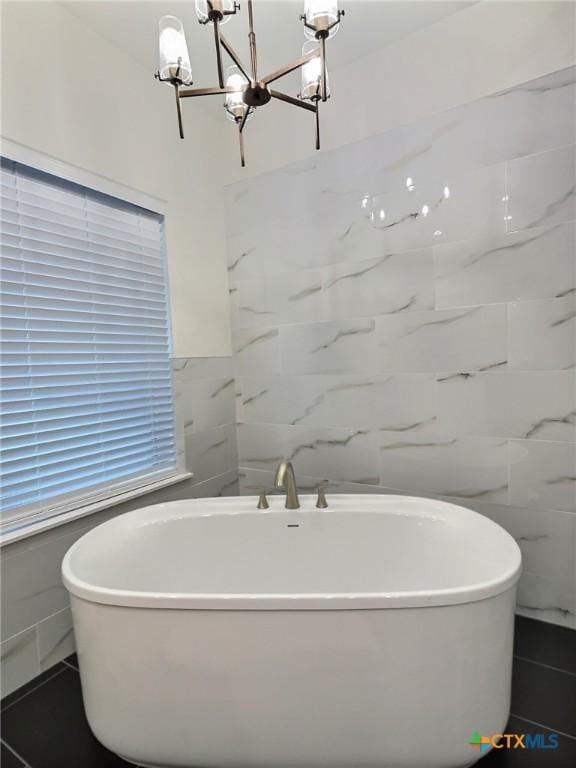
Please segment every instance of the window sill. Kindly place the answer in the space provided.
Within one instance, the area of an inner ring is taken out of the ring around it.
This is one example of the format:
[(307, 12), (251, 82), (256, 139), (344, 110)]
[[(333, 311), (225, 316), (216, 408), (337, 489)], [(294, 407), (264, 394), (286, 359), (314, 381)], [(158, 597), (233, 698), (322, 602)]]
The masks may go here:
[(157, 490), (185, 481), (194, 475), (189, 472), (183, 472), (116, 495), (110, 498), (97, 501), (59, 515), (34, 522), (22, 527), (7, 531), (0, 535), (0, 547), (4, 546), (90, 515), (100, 511), (148, 494)]

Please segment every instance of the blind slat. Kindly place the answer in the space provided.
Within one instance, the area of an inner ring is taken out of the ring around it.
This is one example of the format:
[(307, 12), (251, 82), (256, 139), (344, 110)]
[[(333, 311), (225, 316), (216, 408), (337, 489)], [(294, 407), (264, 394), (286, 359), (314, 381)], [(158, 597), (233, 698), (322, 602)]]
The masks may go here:
[[(91, 435), (84, 435), (77, 437), (51, 441), (44, 444), (40, 453), (32, 447), (27, 450), (23, 450), (22, 446), (17, 447), (0, 449), (0, 455), (8, 467), (12, 463), (52, 456), (56, 457), (61, 456), (65, 457), (70, 456), (72, 452), (79, 455), (83, 451), (91, 451), (96, 447), (108, 445), (133, 447), (146, 442), (148, 433), (139, 427), (127, 429), (121, 433), (117, 430), (115, 434), (95, 432)], [(158, 440), (170, 439), (162, 437)]]
[[(92, 439), (103, 434), (99, 424), (93, 422), (84, 424), (81, 430), (74, 427), (57, 428), (49, 430), (43, 430), (43, 437), (42, 446), (48, 445), (63, 444), (67, 441), (76, 439), (81, 440)], [(149, 434), (152, 427), (159, 429), (168, 427), (172, 422), (172, 413), (161, 418), (155, 417), (153, 422), (147, 422), (138, 417), (108, 423), (105, 435), (112, 437), (120, 433), (127, 433), (137, 434), (137, 430), (142, 430)], [(18, 434), (10, 436), (6, 436), (2, 438), (3, 451), (36, 449), (35, 444), (30, 442), (26, 434)]]

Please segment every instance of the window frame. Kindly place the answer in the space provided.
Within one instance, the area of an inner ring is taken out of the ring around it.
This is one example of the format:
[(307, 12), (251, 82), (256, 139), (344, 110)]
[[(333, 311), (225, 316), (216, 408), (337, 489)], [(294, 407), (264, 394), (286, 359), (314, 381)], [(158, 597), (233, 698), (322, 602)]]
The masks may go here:
[[(174, 399), (174, 434), (177, 462), (174, 473), (154, 479), (153, 472), (142, 478), (142, 485), (134, 485), (135, 479), (112, 482), (110, 489), (95, 486), (94, 493), (85, 499), (67, 499), (63, 496), (54, 504), (47, 500), (41, 511), (29, 512), (21, 517), (0, 524), (0, 547), (73, 521), (188, 479), (192, 477), (192, 473), (186, 470), (183, 438), (178, 408)], [(23, 164), (41, 171), (145, 209), (162, 216), (165, 223), (167, 206), (165, 201), (86, 170), (43, 154), (23, 145), (3, 138), (0, 153), (8, 160)], [(168, 274), (166, 233), (164, 230), (164, 265), (168, 304), (167, 308), (168, 320), (169, 351), (172, 359), (172, 334), (170, 288)], [(172, 390), (174, 395), (174, 380), (172, 376)]]

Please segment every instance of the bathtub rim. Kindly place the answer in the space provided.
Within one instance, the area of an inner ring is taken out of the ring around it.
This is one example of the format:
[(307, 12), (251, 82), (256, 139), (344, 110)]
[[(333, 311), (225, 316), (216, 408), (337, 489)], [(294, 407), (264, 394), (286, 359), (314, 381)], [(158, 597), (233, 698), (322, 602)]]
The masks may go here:
[[(301, 496), (303, 509), (293, 513), (344, 511), (337, 502), (356, 500), (366, 503), (372, 500), (392, 499), (418, 502), (429, 501), (443, 509), (450, 509), (466, 512), (473, 518), (481, 518), (497, 535), (507, 539), (511, 554), (510, 561), (497, 577), (455, 588), (385, 592), (327, 593), (191, 593), (172, 593), (114, 589), (88, 583), (74, 574), (71, 562), (75, 551), (86, 544), (85, 540), (96, 528), (87, 532), (70, 547), (63, 558), (61, 571), (64, 585), (70, 594), (89, 602), (129, 608), (164, 610), (278, 611), (291, 610), (363, 610), (421, 608), (465, 604), (487, 599), (500, 594), (517, 584), (521, 574), (522, 560), (521, 550), (512, 536), (500, 525), (473, 510), (447, 501), (416, 496), (368, 494), (337, 494), (328, 510), (317, 510), (312, 505), (314, 496)], [(175, 508), (189, 504), (210, 502), (215, 505), (237, 501), (247, 508), (243, 511), (269, 515), (286, 510), (277, 508), (259, 512), (254, 508), (258, 497), (237, 497), (188, 499), (151, 505), (125, 513), (103, 523), (96, 527), (111, 526), (121, 518), (135, 517), (145, 511), (157, 510), (166, 506)], [(217, 507), (213, 514), (228, 514), (225, 510)], [(199, 516), (207, 513), (190, 511), (190, 516)], [(380, 511), (376, 508), (365, 511)]]

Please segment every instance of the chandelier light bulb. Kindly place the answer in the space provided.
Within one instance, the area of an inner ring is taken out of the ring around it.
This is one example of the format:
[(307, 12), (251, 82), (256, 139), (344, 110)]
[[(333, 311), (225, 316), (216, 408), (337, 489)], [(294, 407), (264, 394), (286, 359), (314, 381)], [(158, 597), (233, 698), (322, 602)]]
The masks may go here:
[(305, 35), (310, 38), (314, 38), (318, 36), (324, 36), (331, 37), (335, 35), (339, 27), (338, 0), (305, 0), (304, 7), (304, 13), (306, 24), (310, 26), (305, 26)]
[[(301, 90), (300, 95), (302, 99), (306, 99), (315, 100), (320, 98), (320, 86), (322, 65), (321, 62), (320, 43), (315, 39), (305, 41), (302, 50), (303, 57), (304, 56), (316, 51), (317, 55), (301, 67)], [(326, 75), (326, 86), (327, 96), (329, 96), (329, 86), (328, 75)]]
[(161, 79), (170, 80), (176, 79), (185, 84), (189, 84), (192, 80), (192, 73), (187, 45), (182, 24), (179, 19), (170, 15), (161, 18), (159, 22), (159, 73)]
[[(235, 65), (228, 67), (226, 79), (226, 86), (235, 88), (235, 92), (227, 93), (225, 99), (226, 112), (229, 119), (235, 122), (242, 119), (246, 111), (249, 107), (243, 100), (243, 92), (248, 83), (244, 76)], [(249, 120), (253, 113), (248, 116)]]
[[(220, 13), (219, 24), (224, 24), (228, 22), (231, 17), (230, 15), (224, 15), (224, 12), (231, 15), (234, 11), (234, 0), (211, 0), (211, 5), (214, 12)], [(210, 20), (210, 10), (207, 0), (195, 0), (196, 14), (200, 23), (204, 24)]]

